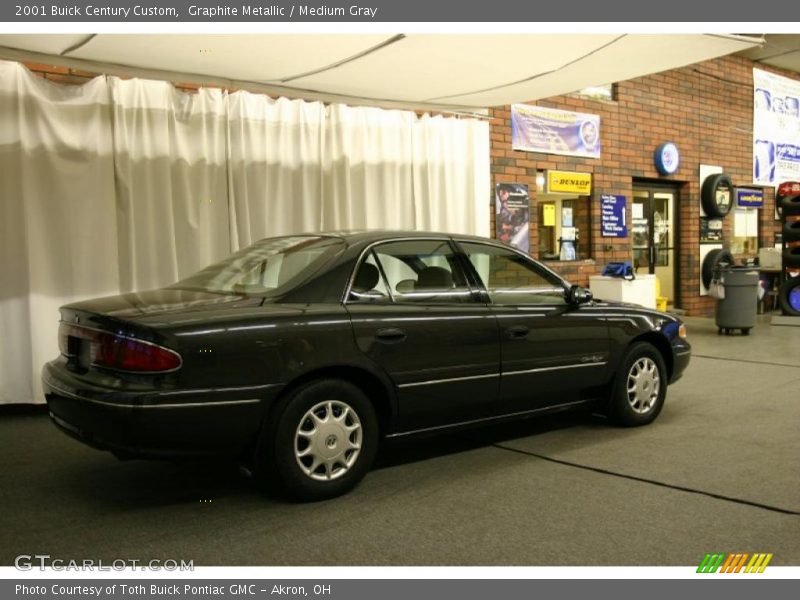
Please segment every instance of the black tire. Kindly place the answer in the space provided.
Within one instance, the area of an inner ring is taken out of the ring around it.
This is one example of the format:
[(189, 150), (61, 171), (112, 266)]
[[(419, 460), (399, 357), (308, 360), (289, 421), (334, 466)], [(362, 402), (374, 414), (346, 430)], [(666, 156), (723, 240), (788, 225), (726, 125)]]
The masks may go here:
[[(726, 174), (721, 174), (709, 175), (703, 182), (701, 190), (701, 204), (707, 216), (713, 218), (724, 218), (730, 211), (733, 205), (733, 184), (731, 178)], [(727, 187), (728, 193), (728, 202), (726, 206), (721, 206), (717, 204), (716, 197), (717, 189), (721, 187)]]
[(800, 316), (800, 277), (794, 277), (784, 282), (781, 286), (778, 293), (778, 301), (784, 315), (791, 316)]
[(742, 335), (747, 336), (751, 335), (750, 334), (751, 328), (742, 328), (741, 331)]
[(791, 242), (795, 242), (800, 241), (800, 220), (784, 223), (783, 232), (783, 239), (784, 243)]
[(715, 270), (718, 266), (725, 265), (734, 265), (733, 255), (727, 249), (713, 249), (704, 258), (701, 271), (702, 281), (705, 287), (709, 288)]
[(792, 196), (782, 196), (777, 199), (776, 205), (777, 205), (779, 214), (784, 217), (800, 215), (800, 195), (794, 195)]
[(796, 246), (791, 248), (786, 248), (783, 252), (783, 263), (784, 267), (791, 268), (796, 268), (800, 267), (800, 246)]
[[(630, 347), (620, 364), (613, 383), (609, 409), (609, 415), (612, 421), (621, 426), (629, 427), (647, 425), (656, 419), (663, 407), (668, 381), (668, 376), (664, 360), (660, 352), (651, 344), (644, 342), (635, 342)], [(657, 376), (657, 389), (654, 396), (652, 392), (654, 383), (652, 376), (646, 377), (651, 368)], [(634, 380), (644, 375), (637, 385)], [(645, 398), (640, 394), (652, 394)], [(629, 389), (630, 385), (634, 386), (633, 391)]]
[[(378, 442), (378, 423), (374, 407), (362, 390), (349, 382), (335, 379), (321, 379), (304, 385), (293, 391), (276, 406), (262, 431), (255, 457), (255, 474), (258, 481), (268, 489), (276, 486), (293, 500), (306, 501), (318, 501), (342, 495), (357, 485), (370, 469), (376, 453)], [(321, 463), (314, 471), (310, 470), (318, 458), (329, 459), (329, 463)], [(318, 431), (314, 439), (302, 434), (301, 430)], [(301, 458), (296, 455), (307, 448), (316, 449)], [(326, 422), (315, 424), (311, 412)]]

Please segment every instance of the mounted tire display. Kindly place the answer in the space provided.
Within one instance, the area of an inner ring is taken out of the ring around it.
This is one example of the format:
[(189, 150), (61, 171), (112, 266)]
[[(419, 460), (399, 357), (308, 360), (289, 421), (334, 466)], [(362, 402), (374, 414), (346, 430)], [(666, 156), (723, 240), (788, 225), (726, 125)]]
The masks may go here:
[(791, 316), (800, 316), (800, 277), (793, 277), (782, 284), (778, 293), (778, 301), (784, 315)]
[(655, 420), (663, 406), (668, 380), (667, 370), (661, 353), (651, 344), (644, 342), (636, 342), (631, 345), (616, 374), (609, 405), (609, 416), (616, 424), (628, 427), (645, 425)]
[(794, 246), (796, 247), (786, 248), (783, 252), (783, 261), (784, 267), (789, 268), (800, 268), (800, 246)]
[(800, 241), (800, 220), (796, 220), (798, 221), (787, 222), (784, 224), (782, 233), (784, 242), (795, 242)]
[(277, 484), (292, 499), (304, 501), (317, 501), (338, 496), (350, 490), (364, 477), (370, 468), (376, 452), (378, 440), (378, 423), (373, 405), (360, 388), (346, 381), (334, 379), (321, 379), (307, 384), (293, 391), (277, 405), (262, 432), (255, 458), (257, 479), (268, 488)]
[(703, 182), (701, 192), (701, 201), (703, 209), (707, 216), (714, 218), (724, 218), (730, 211), (733, 204), (733, 184), (731, 178), (727, 174), (708, 175)]
[(701, 274), (703, 285), (707, 288), (709, 288), (713, 275), (715, 269), (720, 266), (729, 266), (734, 264), (733, 256), (727, 249), (714, 249), (707, 254), (703, 261)]
[(794, 195), (792, 196), (785, 196), (779, 197), (776, 203), (780, 215), (784, 217), (795, 216), (800, 215), (800, 195)]

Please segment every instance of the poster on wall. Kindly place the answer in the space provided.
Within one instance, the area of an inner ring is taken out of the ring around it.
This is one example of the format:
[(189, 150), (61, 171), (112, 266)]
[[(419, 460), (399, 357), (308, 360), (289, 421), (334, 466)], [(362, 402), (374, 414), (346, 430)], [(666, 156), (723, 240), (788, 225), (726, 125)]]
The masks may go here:
[(794, 80), (757, 69), (753, 69), (754, 92), (753, 139), (753, 183), (764, 185), (776, 185), (784, 181), (800, 179), (800, 81)]
[(501, 183), (496, 185), (495, 196), (495, 207), (496, 237), (500, 241), (527, 253), (530, 249), (530, 238), (529, 231), (530, 219), (529, 196), (527, 184)]
[(600, 115), (579, 113), (523, 104), (514, 104), (511, 108), (512, 147), (516, 150), (592, 158), (600, 158)]

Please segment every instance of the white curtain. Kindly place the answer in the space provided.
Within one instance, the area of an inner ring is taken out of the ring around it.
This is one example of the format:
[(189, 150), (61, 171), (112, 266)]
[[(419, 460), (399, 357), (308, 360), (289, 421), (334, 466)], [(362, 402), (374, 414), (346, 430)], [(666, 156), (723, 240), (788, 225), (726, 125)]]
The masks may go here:
[(324, 108), (322, 104), (282, 98), (274, 100), (264, 96), (240, 91), (228, 96), (229, 175), (231, 220), (231, 235), (235, 248), (244, 247), (261, 238), (295, 232), (317, 231), (321, 230), (321, 143), (324, 125)]
[(0, 61), (0, 364), (0, 403), (43, 402), (38, 375), (43, 364), (57, 355), (57, 306), (76, 300), (167, 285), (265, 236), (327, 229), (400, 228), (488, 234), (490, 186), (488, 124), (478, 120), (420, 116), (410, 112), (333, 105), (206, 89), (188, 95), (163, 82), (99, 77), (80, 87), (55, 85), (32, 75), (20, 64)]
[(226, 117), (225, 94), (219, 89), (201, 89), (195, 94), (180, 93), (168, 82), (109, 78), (113, 119), (114, 146), (113, 151), (116, 181), (116, 194), (107, 200), (116, 200), (120, 284), (123, 291), (150, 289), (166, 285), (195, 272), (230, 253), (226, 153)]
[(324, 176), (322, 224), (325, 229), (415, 229), (415, 202), (413, 184), (413, 144), (415, 115), (411, 112), (389, 111), (373, 108), (355, 108), (343, 105), (332, 105), (330, 109), (324, 144), (325, 155), (323, 162)]
[(111, 119), (106, 79), (98, 78), (79, 88), (57, 85), (34, 76), (18, 64), (0, 62), (0, 403), (42, 402), (39, 375), (43, 363), (57, 356), (58, 306), (77, 299), (114, 293), (119, 289)]
[(490, 199), (492, 195), (490, 188), (488, 123), (474, 120), (460, 120), (438, 116), (425, 115), (414, 122), (414, 171), (415, 225), (417, 229), (489, 236)]

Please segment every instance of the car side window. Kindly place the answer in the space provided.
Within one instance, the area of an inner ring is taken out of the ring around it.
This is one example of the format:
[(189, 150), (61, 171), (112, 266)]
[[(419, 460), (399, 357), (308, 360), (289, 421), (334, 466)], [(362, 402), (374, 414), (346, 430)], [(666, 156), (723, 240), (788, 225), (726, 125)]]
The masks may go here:
[(544, 269), (539, 268), (518, 253), (491, 245), (468, 242), (460, 242), (460, 246), (464, 250), (486, 289), (493, 304), (503, 305), (550, 304), (566, 304), (565, 288), (558, 279)]
[[(387, 242), (376, 246), (373, 250), (381, 276), (385, 276), (385, 284), (388, 288), (387, 292), (395, 303), (458, 303), (475, 301), (465, 275), (451, 246), (447, 240), (406, 240), (408, 241)], [(369, 262), (365, 260), (358, 272)], [(364, 275), (364, 283), (368, 283)], [(356, 280), (360, 277), (357, 272)]]
[(380, 272), (374, 253), (370, 252), (363, 261), (356, 272), (351, 288), (349, 299), (352, 302), (388, 302), (390, 298), (385, 281)]

